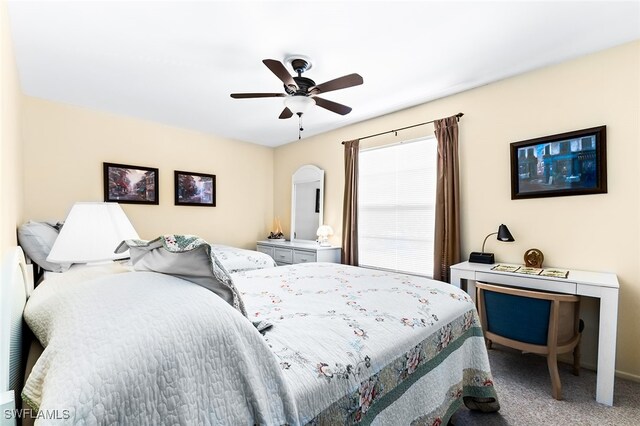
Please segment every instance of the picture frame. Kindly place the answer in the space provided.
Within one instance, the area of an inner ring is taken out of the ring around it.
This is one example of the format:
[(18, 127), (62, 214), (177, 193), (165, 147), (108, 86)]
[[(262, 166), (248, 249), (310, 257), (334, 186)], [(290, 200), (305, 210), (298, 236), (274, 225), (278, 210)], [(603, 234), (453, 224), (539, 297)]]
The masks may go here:
[(607, 193), (606, 126), (599, 126), (514, 143), (510, 143), (511, 175), (511, 200), (550, 197)]
[(216, 176), (211, 174), (182, 171), (174, 171), (174, 189), (175, 197), (174, 204), (182, 206), (191, 206), (216, 207)]
[(159, 170), (155, 168), (140, 166), (103, 162), (103, 178), (104, 202), (115, 202), (125, 204), (140, 204), (159, 205)]

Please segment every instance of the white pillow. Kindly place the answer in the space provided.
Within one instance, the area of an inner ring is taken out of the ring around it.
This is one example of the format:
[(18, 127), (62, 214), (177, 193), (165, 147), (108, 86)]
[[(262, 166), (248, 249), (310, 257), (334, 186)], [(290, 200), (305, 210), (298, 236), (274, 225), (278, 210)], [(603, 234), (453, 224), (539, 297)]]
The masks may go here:
[(18, 227), (18, 240), (26, 255), (35, 263), (45, 270), (56, 272), (64, 272), (68, 270), (71, 265), (67, 264), (52, 263), (46, 260), (58, 236), (59, 232), (55, 226), (45, 222), (40, 222), (30, 221)]

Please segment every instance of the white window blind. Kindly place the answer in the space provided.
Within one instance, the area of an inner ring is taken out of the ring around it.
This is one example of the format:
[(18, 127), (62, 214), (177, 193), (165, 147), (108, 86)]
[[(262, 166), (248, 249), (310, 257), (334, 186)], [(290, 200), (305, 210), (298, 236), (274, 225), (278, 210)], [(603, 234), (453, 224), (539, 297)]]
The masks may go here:
[(359, 265), (428, 276), (433, 276), (433, 243), (434, 239), (437, 145), (436, 139), (432, 137), (385, 147), (361, 151), (359, 158), (358, 229)]

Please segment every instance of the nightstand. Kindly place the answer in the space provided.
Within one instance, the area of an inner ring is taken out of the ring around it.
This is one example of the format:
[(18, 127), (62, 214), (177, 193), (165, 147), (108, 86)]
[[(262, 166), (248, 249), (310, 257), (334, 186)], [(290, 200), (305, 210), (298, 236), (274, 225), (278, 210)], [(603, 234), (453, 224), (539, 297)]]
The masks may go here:
[(279, 266), (293, 264), (315, 262), (319, 262), (340, 263), (341, 253), (341, 248), (333, 246), (326, 247), (322, 246), (315, 242), (300, 242), (284, 241), (280, 242), (267, 240), (263, 241), (258, 241), (256, 250), (272, 257)]

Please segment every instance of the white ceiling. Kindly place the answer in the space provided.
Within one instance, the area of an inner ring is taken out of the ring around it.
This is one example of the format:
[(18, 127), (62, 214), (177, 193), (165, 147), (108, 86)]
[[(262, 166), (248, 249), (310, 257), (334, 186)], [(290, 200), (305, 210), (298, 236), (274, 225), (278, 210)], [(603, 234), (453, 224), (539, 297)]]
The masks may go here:
[(351, 106), (354, 110), (344, 117), (316, 107), (303, 116), (304, 138), (538, 68), (640, 38), (640, 2), (595, 2), (493, 2), (301, 1), (291, 2), (81, 1), (10, 1), (9, 10), (19, 74), (24, 94), (141, 118), (268, 146), (278, 146), (298, 139), (296, 117), (286, 120), (277, 119), (284, 106), (281, 98), (234, 100), (228, 95), (233, 92), (283, 92), (282, 83), (261, 62), (267, 58), (282, 60), (289, 54), (303, 54), (313, 58), (313, 68), (304, 75), (320, 83), (355, 71), (365, 78), (363, 85), (325, 94), (324, 98)]

